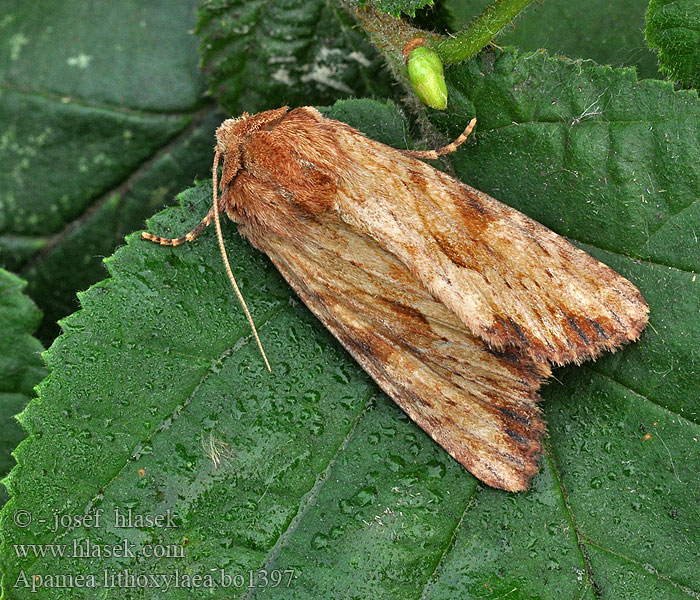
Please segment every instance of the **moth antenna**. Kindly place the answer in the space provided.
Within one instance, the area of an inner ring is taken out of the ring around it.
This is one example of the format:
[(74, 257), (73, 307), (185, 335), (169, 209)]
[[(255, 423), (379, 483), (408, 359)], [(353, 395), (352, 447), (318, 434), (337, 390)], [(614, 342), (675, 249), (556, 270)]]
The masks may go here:
[(214, 209), (212, 208), (202, 220), (194, 226), (191, 230), (181, 237), (177, 238), (167, 238), (144, 231), (141, 232), (141, 239), (156, 243), (162, 246), (178, 246), (187, 242), (193, 242), (204, 229), (208, 225), (209, 225), (214, 217)]
[(272, 372), (268, 359), (264, 350), (253, 320), (245, 301), (240, 291), (232, 271), (228, 258), (223, 238), (219, 216), (218, 203), (218, 169), (220, 158), (220, 150), (216, 148), (212, 171), (213, 187), (213, 214), (219, 246), (221, 254), (229, 280), (242, 306), (265, 364), (269, 372)]
[(146, 232), (142, 232), (141, 237), (146, 240), (148, 240), (161, 245), (172, 246), (177, 246), (187, 242), (193, 242), (199, 234), (211, 223), (213, 216), (213, 208), (207, 214), (193, 229), (184, 236), (177, 238), (166, 238)]
[(406, 150), (400, 151), (406, 156), (421, 159), (436, 159), (444, 155), (454, 152), (468, 137), (472, 131), (476, 123), (477, 119), (473, 118), (464, 131), (458, 138), (449, 144), (438, 149), (433, 150), (421, 151)]

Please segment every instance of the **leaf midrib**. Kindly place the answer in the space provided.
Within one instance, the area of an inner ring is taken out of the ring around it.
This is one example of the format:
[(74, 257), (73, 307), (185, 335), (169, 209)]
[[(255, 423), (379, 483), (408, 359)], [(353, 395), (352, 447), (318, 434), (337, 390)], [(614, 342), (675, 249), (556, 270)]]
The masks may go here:
[[(593, 575), (593, 570), (587, 559), (583, 548), (586, 543), (601, 550), (623, 559), (634, 565), (644, 568), (640, 563), (627, 555), (610, 550), (590, 538), (587, 533), (580, 528), (575, 520), (573, 508), (570, 504), (562, 482), (553, 449), (548, 439), (545, 443), (547, 448), (546, 455), (551, 464), (554, 473), (558, 488), (577, 537), (577, 541), (585, 561), (587, 574)], [(700, 431), (699, 425), (654, 402), (626, 385), (619, 382), (612, 377), (598, 371), (587, 365), (583, 365), (577, 368), (585, 368), (597, 375), (601, 376), (630, 391), (638, 397), (672, 415), (689, 423)], [(676, 581), (671, 577), (654, 568), (654, 573), (649, 573), (664, 581), (668, 581), (693, 597), (700, 598), (700, 590), (696, 591)], [(601, 598), (597, 585), (592, 583), (597, 598)]]
[[(299, 508), (287, 527), (279, 536), (266, 554), (267, 557), (258, 569), (268, 569), (277, 557), (287, 541), (298, 527), (304, 516), (312, 506), (312, 502), (318, 496), (325, 485), (338, 458), (347, 446), (354, 433), (367, 414), (379, 392), (375, 389), (371, 389), (365, 398), (363, 407), (347, 432), (326, 466), (317, 477), (315, 482), (306, 494), (299, 500)], [(241, 600), (249, 600), (255, 589), (251, 587)]]

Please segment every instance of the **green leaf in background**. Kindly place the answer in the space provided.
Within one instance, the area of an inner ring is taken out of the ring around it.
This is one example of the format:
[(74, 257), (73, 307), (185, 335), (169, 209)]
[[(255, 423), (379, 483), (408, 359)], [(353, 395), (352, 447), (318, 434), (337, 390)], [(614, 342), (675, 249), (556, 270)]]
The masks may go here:
[[(41, 314), (34, 303), (22, 291), (26, 283), (13, 274), (0, 269), (0, 479), (7, 475), (14, 462), (10, 454), (24, 435), (13, 417), (23, 410), (29, 399), (34, 397), (33, 388), (46, 376), (46, 369), (40, 355), (44, 348), (32, 335), (41, 320)], [(0, 507), (7, 501), (7, 492), (0, 482)]]
[(201, 81), (197, 74), (196, 41), (186, 29), (193, 24), (193, 2), (178, 0), (153, 0), (147, 3), (130, 0), (115, 3), (92, 0), (75, 0), (69, 3), (35, 0), (31, 2), (2, 1), (0, 71), (4, 85), (31, 91), (83, 99), (96, 103), (160, 112), (188, 112), (201, 93)]
[(325, 0), (291, 0), (281, 3), (258, 0), (201, 0), (197, 27), (204, 70), (208, 74), (211, 93), (230, 114), (237, 115), (244, 111), (253, 112), (285, 105), (326, 104), (338, 99), (355, 95), (387, 96), (392, 94), (392, 82), (380, 58), (353, 21), (336, 3)]
[[(646, 204), (665, 206), (664, 197), (650, 193), (643, 202), (624, 174), (626, 168), (658, 178), (661, 154), (642, 153), (652, 141), (673, 134), (674, 150), (690, 149), (697, 133), (670, 120), (663, 111), (697, 111), (698, 98), (673, 92), (668, 83), (638, 84), (631, 72), (586, 66), (545, 56), (487, 52), (472, 63), (448, 70), (452, 94), (462, 99), (444, 120), (457, 129), (476, 111), (480, 130), (455, 158), (456, 171), (469, 182), (498, 183), (484, 188), (575, 239), (640, 287), (651, 308), (651, 322), (641, 341), (596, 362), (560, 370), (544, 392), (550, 435), (541, 471), (529, 492), (516, 495), (484, 488), (389, 401), (296, 299), (267, 260), (241, 240), (230, 223), (225, 228), (227, 245), (274, 369), (268, 374), (226, 279), (211, 230), (191, 245), (167, 249), (140, 240), (135, 233), (107, 264), (112, 277), (81, 295), (82, 310), (61, 323), (65, 332), (46, 354), (52, 373), (21, 417), (30, 437), (17, 448), (18, 465), (9, 478), (12, 497), (1, 515), (3, 588), (8, 599), (37, 597), (26, 589), (11, 589), (19, 575), (129, 570), (140, 573), (243, 574), (263, 568), (294, 573), (290, 586), (237, 589), (169, 589), (166, 598), (479, 598), (691, 598), (700, 595), (695, 572), (700, 545), (700, 441), (697, 352), (699, 298), (695, 272), (689, 268), (638, 258), (636, 228), (657, 216)], [(117, 544), (126, 538), (139, 553), (148, 543), (182, 549), (183, 558), (85, 559), (18, 558), (12, 544), (70, 544), (86, 538), (97, 544)], [(60, 528), (55, 534), (37, 519), (53, 512), (79, 514), (130, 508), (135, 514), (175, 512), (177, 528)], [(327, 115), (340, 118), (397, 147), (405, 147), (405, 125), (393, 105), (356, 101), (337, 104)], [(167, 236), (185, 233), (209, 209), (211, 188), (201, 185), (180, 196), (181, 206), (161, 213), (149, 223), (150, 230)], [(598, 164), (602, 159), (619, 202), (600, 194)], [(11, 515), (25, 509), (36, 517), (30, 528), (16, 528)], [(45, 590), (42, 598), (82, 598), (81, 589)], [(642, 125), (625, 117), (625, 105), (645, 108)], [(597, 98), (605, 101), (593, 117), (574, 119)], [(99, 590), (99, 597), (122, 597), (123, 590)], [(600, 96), (600, 88), (610, 90), (615, 101)], [(612, 152), (622, 137), (626, 152)]]
[(434, 0), (361, 0), (357, 3), (361, 6), (371, 5), (375, 7), (379, 10), (397, 17), (402, 13), (411, 17), (416, 16), (416, 11), (427, 7), (432, 8), (434, 4)]
[(662, 71), (666, 72), (679, 85), (686, 88), (696, 88), (700, 86), (700, 2), (696, 0), (651, 0), (646, 15), (647, 23), (646, 34), (649, 45), (658, 52), (658, 58)]
[(112, 253), (124, 234), (142, 226), (144, 219), (198, 177), (208, 177), (213, 134), (222, 117), (201, 101), (205, 83), (197, 67), (197, 41), (191, 31), (195, 23), (195, 0), (171, 0), (104, 2), (95, 0), (15, 2), (0, 0), (0, 163), (6, 166), (0, 173), (0, 264), (19, 273), (29, 283), (27, 291), (45, 314), (38, 335), (47, 343), (57, 334), (56, 320), (76, 310), (75, 293), (105, 276), (101, 258)]
[[(513, 45), (522, 50), (536, 50), (545, 47), (550, 53), (574, 58), (591, 59), (601, 64), (609, 64), (615, 66), (636, 66), (640, 77), (658, 77), (656, 57), (648, 48), (644, 36), (644, 16), (648, 4), (647, 0), (619, 0), (612, 2), (601, 0), (588, 0), (573, 2), (562, 0), (547, 0), (530, 5), (518, 18), (515, 24), (505, 29), (496, 39), (498, 45)], [(490, 4), (492, 0), (473, 0), (466, 2), (459, 0), (445, 0), (442, 4), (453, 31), (458, 31)]]

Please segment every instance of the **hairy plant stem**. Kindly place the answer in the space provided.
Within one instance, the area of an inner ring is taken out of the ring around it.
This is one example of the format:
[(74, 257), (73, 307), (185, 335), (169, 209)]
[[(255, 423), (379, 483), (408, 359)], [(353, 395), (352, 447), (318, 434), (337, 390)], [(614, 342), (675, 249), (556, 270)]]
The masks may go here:
[(441, 36), (439, 41), (433, 47), (445, 64), (450, 64), (462, 62), (479, 52), (482, 48), (489, 44), (502, 28), (509, 24), (525, 8), (534, 0), (497, 0), (491, 4), (462, 31), (450, 37)]
[(385, 56), (394, 70), (402, 71), (403, 59), (401, 52), (402, 48), (416, 37), (425, 37), (425, 46), (435, 50), (445, 65), (466, 61), (490, 43), (500, 30), (511, 22), (532, 0), (497, 0), (492, 3), (463, 30), (451, 36), (436, 34), (413, 27), (401, 19), (382, 13), (371, 8), (359, 9), (349, 0), (339, 0), (342, 7), (353, 14), (370, 37), (373, 43)]

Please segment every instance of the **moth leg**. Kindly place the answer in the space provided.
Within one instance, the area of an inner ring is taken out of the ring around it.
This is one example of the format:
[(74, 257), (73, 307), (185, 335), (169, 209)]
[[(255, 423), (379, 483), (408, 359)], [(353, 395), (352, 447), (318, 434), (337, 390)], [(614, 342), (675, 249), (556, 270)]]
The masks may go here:
[(193, 242), (199, 234), (212, 222), (214, 214), (212, 208), (202, 220), (189, 232), (184, 236), (176, 238), (166, 238), (146, 232), (142, 232), (141, 237), (152, 242), (167, 246), (177, 246), (187, 242)]
[(476, 118), (473, 118), (464, 131), (458, 138), (449, 144), (439, 149), (423, 151), (401, 150), (402, 154), (411, 158), (424, 159), (436, 159), (444, 155), (454, 152), (468, 137), (476, 124)]

